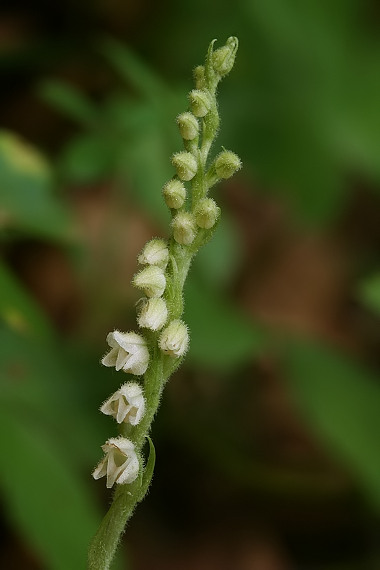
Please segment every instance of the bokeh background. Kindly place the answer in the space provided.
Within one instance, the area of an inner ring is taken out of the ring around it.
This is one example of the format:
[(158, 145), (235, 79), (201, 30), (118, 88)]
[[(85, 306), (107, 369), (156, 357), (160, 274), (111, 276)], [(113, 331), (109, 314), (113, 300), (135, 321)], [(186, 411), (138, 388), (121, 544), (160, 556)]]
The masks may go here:
[(202, 62), (209, 42), (215, 37), (220, 45), (232, 34), (241, 39), (236, 67), (220, 88), (221, 132), (214, 151), (223, 146), (240, 154), (245, 169), (213, 191), (224, 212), (216, 237), (195, 260), (186, 290), (186, 319), (191, 328), (191, 348), (186, 362), (169, 383), (153, 431), (157, 460), (153, 486), (128, 527), (115, 568), (135, 570), (378, 570), (380, 563), (380, 70), (379, 4), (372, 0), (252, 0), (189, 1), (107, 0), (87, 1), (3, 0), (0, 11), (0, 240), (0, 446), (1, 530), (0, 567), (10, 570), (79, 570), (85, 567), (86, 547), (109, 503), (109, 492), (89, 475), (101, 456), (100, 444), (116, 433), (116, 426), (96, 410), (124, 379), (99, 365), (109, 329), (133, 330), (138, 293), (130, 286), (138, 252), (149, 237), (168, 235), (168, 216), (161, 198), (161, 187), (172, 175), (169, 157), (182, 146), (174, 118), (187, 107), (186, 94), (192, 87), (191, 69)]

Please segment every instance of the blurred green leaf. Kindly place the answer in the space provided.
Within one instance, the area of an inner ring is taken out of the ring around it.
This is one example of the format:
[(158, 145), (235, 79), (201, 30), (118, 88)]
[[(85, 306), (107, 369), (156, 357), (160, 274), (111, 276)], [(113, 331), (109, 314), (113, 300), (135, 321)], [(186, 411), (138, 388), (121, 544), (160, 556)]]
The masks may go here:
[(256, 356), (263, 350), (265, 339), (264, 332), (229, 303), (227, 299), (190, 276), (185, 288), (185, 320), (189, 325), (191, 334), (189, 357), (199, 365), (212, 367), (219, 370), (230, 370), (237, 366), (241, 366), (244, 362), (248, 362)]
[(337, 457), (346, 463), (358, 480), (376, 508), (380, 510), (380, 456), (379, 452), (380, 430), (380, 387), (378, 379), (374, 378), (370, 373), (347, 357), (338, 354), (328, 348), (311, 343), (299, 341), (286, 345), (284, 359), (286, 378), (303, 415), (312, 428), (319, 434)]
[(25, 290), (4, 264), (0, 263), (0, 318), (12, 329), (39, 338), (48, 339), (52, 334), (52, 330), (49, 323), (43, 312), (36, 303)]
[(362, 302), (375, 312), (380, 314), (380, 273), (376, 273), (362, 282), (359, 288), (359, 296)]
[(112, 38), (106, 38), (100, 44), (102, 53), (122, 78), (123, 78), (130, 84), (136, 88), (139, 93), (149, 100), (163, 94), (167, 89), (161, 78), (152, 71), (149, 66), (144, 63), (137, 55), (124, 44)]
[(118, 150), (117, 141), (106, 137), (103, 132), (79, 135), (70, 140), (61, 153), (59, 160), (59, 168), (63, 174), (65, 180), (75, 183), (88, 183), (100, 181), (107, 177), (111, 177), (115, 169), (115, 162)]
[(44, 157), (34, 148), (10, 132), (0, 130), (0, 205), (3, 224), (19, 227), (32, 233), (53, 239), (62, 239), (67, 236), (68, 222), (68, 216), (63, 206), (53, 194), (50, 168)]
[(0, 460), (0, 482), (3, 489), (3, 499), (13, 520), (23, 531), (28, 540), (42, 556), (46, 566), (52, 570), (85, 569), (87, 546), (91, 537), (95, 533), (98, 516), (87, 487), (65, 457), (57, 444), (46, 431), (32, 421), (27, 424), (21, 422), (17, 408), (2, 411), (0, 418), (0, 444), (3, 450)]
[(207, 282), (210, 287), (214, 287), (220, 290), (230, 283), (234, 276), (235, 271), (242, 258), (242, 254), (241, 245), (237, 229), (233, 226), (233, 221), (228, 215), (228, 213), (223, 211), (222, 216), (217, 229), (211, 241), (200, 251), (194, 264), (194, 268), (202, 276), (202, 280)]
[(86, 126), (93, 126), (100, 122), (100, 114), (98, 108), (78, 89), (66, 83), (56, 80), (47, 80), (38, 85), (38, 93), (40, 97), (55, 108), (59, 110), (69, 117)]

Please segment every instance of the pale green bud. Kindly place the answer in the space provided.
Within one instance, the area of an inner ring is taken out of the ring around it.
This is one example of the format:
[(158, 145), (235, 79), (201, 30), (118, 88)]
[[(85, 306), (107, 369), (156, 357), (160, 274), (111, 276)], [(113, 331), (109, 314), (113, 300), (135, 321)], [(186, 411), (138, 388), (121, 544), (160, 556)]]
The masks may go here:
[(145, 295), (148, 297), (160, 297), (163, 293), (165, 289), (166, 285), (166, 280), (165, 275), (163, 269), (155, 265), (149, 265), (135, 275), (132, 282), (134, 286), (144, 291)]
[(178, 152), (172, 156), (172, 165), (176, 168), (178, 176), (181, 180), (188, 181), (192, 179), (195, 175), (198, 167), (197, 162), (194, 156), (189, 152)]
[(138, 262), (143, 265), (147, 264), (152, 265), (156, 265), (164, 269), (165, 269), (169, 259), (169, 253), (166, 242), (161, 239), (153, 239), (147, 243), (138, 257)]
[(181, 135), (183, 139), (188, 140), (193, 140), (198, 136), (199, 132), (199, 124), (195, 116), (192, 113), (186, 112), (181, 114), (177, 118), (177, 122), (179, 129)]
[(199, 65), (194, 69), (193, 73), (196, 89), (199, 90), (206, 88), (205, 71), (205, 69), (203, 65)]
[(207, 91), (201, 89), (192, 90), (189, 94), (189, 99), (191, 110), (196, 117), (203, 117), (210, 111), (212, 103), (211, 97)]
[(177, 209), (182, 207), (186, 198), (186, 190), (183, 184), (179, 179), (173, 179), (167, 182), (163, 188), (163, 194), (165, 201), (166, 205), (170, 208)]
[(230, 72), (233, 67), (238, 46), (238, 39), (235, 37), (230, 37), (224, 46), (214, 51), (212, 55), (212, 64), (214, 69), (216, 73), (222, 77), (226, 75)]
[(161, 333), (158, 343), (161, 350), (166, 354), (174, 358), (184, 355), (188, 347), (189, 341), (189, 336), (187, 326), (180, 320), (173, 320)]
[(209, 229), (213, 227), (220, 213), (220, 209), (217, 205), (213, 199), (207, 198), (201, 200), (198, 204), (195, 211), (195, 216), (196, 222), (198, 226), (205, 229)]
[(229, 179), (235, 172), (241, 168), (242, 164), (240, 158), (236, 154), (231, 151), (223, 151), (217, 156), (215, 163), (215, 168), (218, 178)]
[(172, 222), (173, 232), (174, 239), (179, 243), (183, 245), (190, 245), (194, 241), (196, 234), (197, 229), (194, 216), (192, 214), (185, 212), (179, 212), (175, 217)]
[(151, 330), (156, 331), (162, 328), (167, 320), (168, 312), (166, 304), (163, 298), (159, 297), (154, 297), (156, 298), (151, 298), (145, 301), (143, 305), (140, 313), (138, 317), (138, 322), (139, 326), (143, 328), (147, 328)]

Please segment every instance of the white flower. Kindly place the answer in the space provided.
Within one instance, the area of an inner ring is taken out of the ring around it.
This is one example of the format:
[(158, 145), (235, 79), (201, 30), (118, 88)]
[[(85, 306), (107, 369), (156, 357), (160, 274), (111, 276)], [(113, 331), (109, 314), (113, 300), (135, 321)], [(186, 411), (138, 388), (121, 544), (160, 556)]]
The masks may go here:
[(111, 488), (115, 482), (119, 484), (124, 484), (131, 483), (137, 478), (139, 470), (139, 463), (133, 444), (129, 439), (121, 437), (108, 439), (102, 447), (105, 455), (93, 472), (92, 475), (95, 480), (107, 475), (107, 488)]
[(160, 297), (155, 298), (146, 299), (142, 306), (142, 308), (137, 320), (140, 327), (147, 328), (151, 330), (156, 331), (162, 328), (167, 320), (168, 312), (167, 307), (165, 301)]
[(128, 423), (134, 426), (138, 424), (142, 418), (145, 412), (145, 399), (144, 399), (141, 387), (136, 383), (131, 382), (125, 384), (106, 401), (101, 406), (100, 411), (106, 415), (113, 416), (119, 424), (123, 422)]
[(173, 320), (161, 333), (158, 343), (160, 348), (164, 353), (173, 357), (178, 357), (183, 355), (188, 348), (189, 338), (187, 327), (181, 320)]
[(149, 265), (143, 269), (135, 275), (132, 282), (135, 287), (142, 289), (147, 297), (160, 297), (163, 293), (165, 289), (166, 285), (166, 280), (165, 275), (163, 269), (155, 265)]
[(138, 257), (138, 263), (143, 264), (156, 265), (163, 269), (165, 269), (169, 259), (169, 253), (166, 242), (160, 239), (153, 239), (146, 244), (143, 249), (141, 253)]
[(132, 332), (125, 333), (115, 330), (107, 335), (107, 342), (112, 349), (105, 355), (101, 361), (102, 364), (108, 367), (115, 366), (117, 371), (122, 370), (136, 375), (140, 375), (144, 374), (148, 366), (149, 358), (149, 352), (144, 338), (139, 334)]

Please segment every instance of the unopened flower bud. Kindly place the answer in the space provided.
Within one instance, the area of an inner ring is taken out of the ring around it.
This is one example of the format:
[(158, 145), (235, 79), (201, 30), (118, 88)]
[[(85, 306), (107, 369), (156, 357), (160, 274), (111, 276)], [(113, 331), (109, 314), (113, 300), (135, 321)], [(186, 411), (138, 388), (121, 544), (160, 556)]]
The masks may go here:
[(169, 257), (169, 253), (166, 242), (161, 239), (153, 239), (147, 243), (138, 257), (138, 263), (143, 264), (156, 265), (165, 270)]
[(212, 103), (211, 98), (209, 94), (206, 90), (201, 89), (192, 90), (189, 94), (189, 100), (192, 113), (197, 117), (204, 117), (210, 110)]
[(193, 242), (196, 235), (196, 225), (194, 216), (192, 214), (185, 212), (179, 212), (175, 217), (172, 222), (173, 232), (174, 238), (177, 243), (184, 245), (189, 245)]
[(161, 350), (166, 354), (172, 357), (178, 357), (183, 355), (187, 350), (189, 342), (189, 337), (187, 327), (181, 320), (173, 320), (161, 333), (158, 344)]
[(204, 89), (206, 86), (205, 73), (205, 69), (203, 65), (200, 65), (195, 68), (193, 72), (193, 76), (195, 81), (195, 85), (197, 90)]
[(147, 328), (151, 330), (156, 331), (162, 328), (167, 320), (168, 312), (166, 304), (164, 300), (160, 297), (154, 297), (156, 298), (151, 298), (145, 301), (143, 305), (140, 313), (137, 320), (140, 327)]
[(215, 71), (218, 74), (222, 77), (226, 75), (230, 72), (233, 67), (238, 46), (238, 39), (235, 37), (230, 37), (224, 46), (214, 51), (212, 55), (212, 64)]
[(133, 381), (128, 383), (124, 384), (108, 399), (104, 402), (100, 408), (100, 411), (106, 415), (114, 417), (119, 424), (123, 423), (130, 423), (133, 427), (139, 424), (145, 412), (145, 401), (141, 386)]
[(215, 163), (215, 168), (218, 178), (229, 179), (236, 171), (240, 169), (242, 165), (239, 157), (234, 153), (230, 151), (223, 151), (217, 156)]
[(107, 480), (106, 487), (111, 488), (115, 482), (119, 484), (127, 484), (131, 483), (137, 478), (139, 471), (139, 463), (134, 444), (128, 439), (121, 436), (115, 438), (111, 438), (101, 447), (105, 455), (91, 475), (96, 479), (106, 476)]
[(209, 229), (213, 227), (220, 213), (220, 209), (217, 205), (214, 200), (209, 198), (205, 198), (200, 201), (197, 206), (195, 212), (195, 216), (196, 222), (198, 226), (205, 229)]
[(142, 289), (147, 297), (160, 297), (163, 293), (165, 289), (166, 285), (166, 280), (165, 275), (163, 269), (155, 265), (150, 265), (135, 275), (132, 282), (135, 287)]
[(172, 156), (172, 165), (176, 168), (178, 176), (181, 180), (188, 181), (192, 179), (195, 175), (198, 167), (197, 162), (194, 156), (189, 152), (178, 152)]
[(183, 139), (188, 140), (193, 140), (198, 136), (199, 132), (199, 124), (196, 118), (193, 114), (189, 112), (181, 113), (177, 118), (177, 122), (179, 129), (181, 135)]
[(167, 182), (163, 188), (163, 194), (165, 201), (166, 205), (170, 208), (177, 209), (182, 207), (186, 198), (186, 190), (183, 184), (179, 179), (173, 179)]

